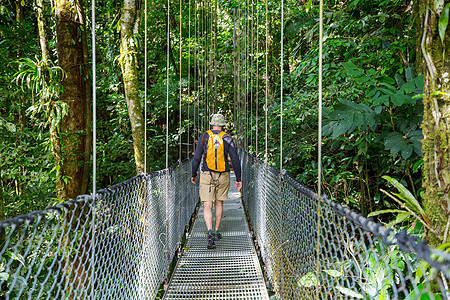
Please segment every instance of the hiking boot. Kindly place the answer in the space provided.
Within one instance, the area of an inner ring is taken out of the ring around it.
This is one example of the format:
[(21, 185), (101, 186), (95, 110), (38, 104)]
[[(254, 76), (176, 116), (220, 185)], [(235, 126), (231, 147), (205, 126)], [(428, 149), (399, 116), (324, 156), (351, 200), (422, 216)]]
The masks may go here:
[(220, 241), (218, 240), (222, 239), (222, 235), (220, 234), (218, 230), (214, 230), (214, 240), (216, 241)]
[(208, 230), (208, 243), (207, 248), (210, 249), (214, 249), (216, 247), (215, 242), (215, 235), (213, 230)]

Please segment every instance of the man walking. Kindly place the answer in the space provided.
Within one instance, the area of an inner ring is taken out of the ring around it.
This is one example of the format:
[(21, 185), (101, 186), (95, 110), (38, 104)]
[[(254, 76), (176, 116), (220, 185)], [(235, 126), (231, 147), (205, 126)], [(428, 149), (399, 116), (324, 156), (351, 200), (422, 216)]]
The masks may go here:
[[(212, 129), (202, 133), (199, 138), (192, 164), (192, 176), (191, 180), (195, 185), (197, 178), (197, 170), (201, 161), (202, 163), (199, 187), (199, 194), (204, 207), (204, 218), (208, 232), (208, 240), (207, 249), (215, 249), (215, 241), (221, 240), (222, 236), (219, 232), (220, 223), (222, 218), (223, 210), (223, 201), (227, 199), (230, 185), (230, 169), (228, 161), (228, 155), (230, 156), (232, 164), (236, 177), (236, 188), (240, 191), (242, 186), (241, 177), (241, 168), (240, 163), (232, 137), (221, 130), (226, 125), (224, 116), (220, 114), (214, 114), (210, 123)], [(213, 203), (215, 206), (215, 215), (216, 219), (215, 230), (213, 230), (213, 222), (212, 211)]]

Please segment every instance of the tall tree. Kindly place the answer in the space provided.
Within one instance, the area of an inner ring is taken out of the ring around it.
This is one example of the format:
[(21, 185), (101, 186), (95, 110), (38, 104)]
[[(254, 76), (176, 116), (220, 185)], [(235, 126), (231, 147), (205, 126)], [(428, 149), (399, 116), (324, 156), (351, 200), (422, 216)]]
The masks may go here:
[(61, 101), (65, 102), (68, 108), (67, 112), (60, 125), (61, 153), (60, 174), (57, 185), (59, 200), (74, 198), (80, 194), (86, 193), (87, 184), (83, 184), (88, 180), (89, 173), (85, 169), (90, 167), (87, 159), (90, 155), (91, 138), (89, 133), (90, 123), (90, 108), (91, 98), (89, 92), (90, 87), (88, 73), (86, 26), (81, 0), (57, 0), (55, 8), (56, 15), (57, 45), (59, 65), (66, 73), (61, 82), (63, 90)]
[(50, 58), (50, 53), (48, 44), (48, 40), (45, 28), (46, 28), (46, 23), (45, 19), (44, 14), (43, 0), (35, 0), (36, 9), (37, 25), (38, 25), (39, 39), (41, 48), (42, 56), (42, 61), (47, 64)]
[(450, 0), (440, 1), (419, 0), (416, 9), (422, 23), (417, 42), (417, 55), (423, 59), (419, 60), (423, 66), (418, 68), (423, 71), (425, 84), (424, 89), (424, 113), (422, 127), (424, 137), (423, 142), (424, 175), (423, 173), (424, 206), (427, 214), (432, 220), (437, 232), (428, 232), (427, 237), (430, 243), (435, 246), (443, 242), (449, 241), (450, 205), (449, 195), (450, 185), (450, 97), (449, 73), (450, 69), (450, 58), (447, 52), (450, 47), (450, 39), (449, 32), (446, 28), (448, 23), (449, 16)]
[(141, 0), (125, 0), (123, 6), (121, 18), (121, 36), (120, 57), (119, 59), (122, 72), (129, 117), (131, 124), (135, 159), (136, 169), (136, 173), (144, 172), (144, 131), (143, 106), (139, 95), (138, 64), (137, 56), (138, 48), (135, 36), (138, 32), (140, 24), (140, 16)]

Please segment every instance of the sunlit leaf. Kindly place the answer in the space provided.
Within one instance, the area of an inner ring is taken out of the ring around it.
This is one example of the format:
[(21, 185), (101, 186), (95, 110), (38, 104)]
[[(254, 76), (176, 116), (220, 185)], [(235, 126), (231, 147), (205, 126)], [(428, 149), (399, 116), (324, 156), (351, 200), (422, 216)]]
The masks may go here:
[(342, 272), (335, 270), (324, 270), (324, 272), (333, 277), (341, 277), (343, 276)]
[(298, 284), (299, 286), (310, 287), (318, 285), (318, 281), (315, 273), (313, 272), (309, 272), (301, 278), (298, 282)]
[(439, 21), (438, 27), (439, 29), (439, 35), (441, 39), (441, 42), (444, 43), (445, 33), (448, 25), (449, 15), (450, 3), (448, 3), (443, 9), (440, 16)]
[(340, 292), (345, 295), (359, 299), (363, 299), (363, 295), (362, 295), (359, 293), (344, 287), (338, 286), (336, 287), (339, 291)]

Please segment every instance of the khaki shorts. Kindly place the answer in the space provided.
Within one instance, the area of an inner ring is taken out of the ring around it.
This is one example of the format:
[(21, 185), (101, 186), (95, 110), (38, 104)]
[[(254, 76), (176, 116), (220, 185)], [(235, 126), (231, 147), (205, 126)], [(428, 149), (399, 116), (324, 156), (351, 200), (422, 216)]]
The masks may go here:
[[(227, 199), (230, 185), (230, 172), (221, 172), (223, 173), (205, 171), (201, 171), (200, 177), (199, 188), (199, 192), (201, 201), (204, 202), (214, 201), (216, 200), (223, 201)], [(212, 173), (212, 178), (210, 177)]]

